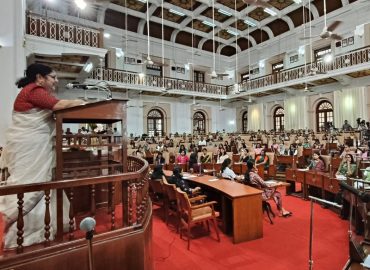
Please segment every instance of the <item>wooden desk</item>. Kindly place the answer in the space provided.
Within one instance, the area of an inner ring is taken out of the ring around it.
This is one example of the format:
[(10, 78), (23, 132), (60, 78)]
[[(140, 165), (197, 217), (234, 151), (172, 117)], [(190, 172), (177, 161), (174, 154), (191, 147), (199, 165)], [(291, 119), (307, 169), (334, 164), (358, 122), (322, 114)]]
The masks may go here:
[[(215, 181), (209, 181), (217, 178), (213, 176), (204, 175), (204, 176), (189, 178), (186, 180), (201, 186), (204, 191), (215, 192), (221, 194), (221, 213), (223, 223), (222, 230), (227, 233), (231, 232), (233, 237), (233, 243), (237, 243), (262, 238), (263, 234), (263, 230), (262, 195), (262, 191), (233, 181), (223, 179), (219, 179)], [(172, 172), (164, 171), (167, 176), (172, 174)]]

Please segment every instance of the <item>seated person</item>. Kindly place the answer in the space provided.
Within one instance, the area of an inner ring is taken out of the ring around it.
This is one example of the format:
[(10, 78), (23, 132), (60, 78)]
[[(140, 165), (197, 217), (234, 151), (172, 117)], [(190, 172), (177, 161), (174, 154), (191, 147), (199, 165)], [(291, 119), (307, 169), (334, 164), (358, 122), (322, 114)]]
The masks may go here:
[(221, 170), (220, 171), (223, 178), (226, 178), (235, 181), (240, 181), (244, 178), (241, 176), (239, 176), (235, 174), (231, 168), (232, 164), (231, 160), (230, 158), (226, 158), (223, 162), (221, 166)]
[(226, 154), (226, 152), (224, 148), (222, 148), (218, 150), (217, 160), (217, 164), (222, 164), (225, 159), (230, 157)]
[(321, 171), (321, 172), (325, 171), (325, 163), (322, 157), (317, 153), (313, 153), (311, 162), (307, 168), (308, 169), (317, 171)]
[(143, 146), (139, 146), (137, 151), (134, 152), (136, 156), (144, 159), (146, 156), (145, 152), (142, 147)]
[(276, 141), (276, 139), (273, 139), (271, 147), (272, 152), (277, 153), (279, 152), (279, 145)]
[(341, 162), (337, 172), (336, 175), (340, 175), (348, 177), (354, 177), (356, 173), (357, 167), (352, 154), (346, 154), (345, 159)]
[(262, 148), (260, 143), (257, 143), (255, 147), (254, 151), (256, 155), (260, 155), (260, 154), (263, 149), (264, 148)]
[(163, 171), (163, 166), (161, 165), (156, 165), (153, 170), (153, 171), (150, 176), (150, 179), (153, 180), (159, 180), (163, 179), (164, 176), (165, 178), (165, 175)]
[(269, 167), (269, 157), (266, 155), (264, 150), (262, 150), (260, 155), (257, 156), (255, 162), (256, 165), (262, 164), (264, 166), (264, 170), (267, 171), (268, 171)]
[(270, 188), (264, 181), (257, 173), (253, 162), (247, 162), (247, 171), (244, 177), (244, 183), (262, 190), (263, 191), (262, 195), (262, 199), (265, 201), (271, 198), (273, 199), (277, 206), (277, 208), (279, 212), (279, 216), (283, 217), (287, 217), (292, 215), (292, 213), (283, 208), (282, 203), (282, 197), (281, 193), (274, 188)]
[(348, 144), (346, 144), (345, 143), (344, 148), (341, 154), (340, 153), (340, 158), (345, 161), (346, 159), (346, 155), (349, 154), (353, 156), (356, 154), (350, 149), (350, 148)]
[(165, 163), (165, 157), (164, 159), (163, 154), (162, 152), (158, 152), (158, 153), (154, 161), (154, 164), (157, 165), (164, 165)]
[(184, 151), (186, 155), (186, 149), (184, 145), (182, 143), (179, 148), (179, 152), (180, 154), (183, 150)]
[(246, 163), (247, 161), (252, 160), (253, 162), (253, 159), (251, 155), (249, 153), (248, 149), (241, 148), (240, 151), (240, 157), (239, 162), (241, 162)]
[(290, 149), (288, 149), (286, 154), (290, 156), (296, 156), (298, 152), (297, 148), (293, 145), (295, 144), (291, 144), (289, 148)]
[(188, 183), (184, 178), (183, 180), (182, 172), (182, 168), (178, 166), (176, 166), (173, 170), (173, 175), (168, 179), (168, 183), (171, 184), (175, 184), (177, 188), (178, 187), (183, 191), (187, 193), (190, 197), (191, 196), (199, 192), (200, 191), (200, 187), (197, 187), (193, 189), (189, 187)]
[(180, 152), (180, 156), (179, 154), (176, 159), (176, 163), (181, 164), (187, 164), (189, 161), (189, 157), (187, 156), (185, 151), (181, 151), (183, 152)]
[(164, 151), (163, 150), (164, 145), (163, 145), (162, 141), (159, 141), (158, 145), (156, 147), (156, 151), (160, 152)]
[(370, 181), (370, 167), (367, 167), (364, 172), (363, 175), (363, 179), (367, 181)]
[(210, 163), (212, 161), (212, 157), (207, 153), (207, 149), (205, 148), (203, 148), (202, 151), (202, 155), (200, 157), (200, 162), (203, 163)]
[(311, 146), (307, 138), (305, 138), (303, 144), (302, 143), (303, 148), (307, 149), (310, 148), (311, 148)]
[(189, 169), (190, 171), (193, 170), (193, 172), (199, 172), (199, 168), (200, 170), (198, 163), (198, 151), (195, 147), (194, 150), (190, 155), (189, 162)]
[(207, 143), (203, 136), (201, 136), (199, 141), (198, 142), (198, 146), (206, 146), (207, 144)]
[(224, 143), (224, 147), (226, 152), (231, 152), (231, 147), (228, 142), (229, 141), (225, 141)]

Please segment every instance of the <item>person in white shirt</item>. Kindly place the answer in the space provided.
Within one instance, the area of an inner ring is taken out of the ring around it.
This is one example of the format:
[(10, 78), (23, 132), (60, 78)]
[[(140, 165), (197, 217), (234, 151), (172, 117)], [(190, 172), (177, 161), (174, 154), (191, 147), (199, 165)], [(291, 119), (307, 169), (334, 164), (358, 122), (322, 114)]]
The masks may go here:
[(203, 136), (201, 136), (199, 141), (198, 142), (198, 146), (206, 146), (207, 144), (207, 143)]
[(232, 164), (231, 160), (230, 158), (226, 158), (223, 162), (221, 166), (221, 176), (224, 178), (231, 179), (229, 180), (235, 181), (239, 181), (243, 180), (243, 176), (239, 176), (235, 174), (231, 168)]
[(220, 148), (217, 156), (217, 162), (218, 164), (222, 164), (223, 163), (225, 159), (229, 158), (229, 156), (227, 154), (225, 149), (224, 148)]

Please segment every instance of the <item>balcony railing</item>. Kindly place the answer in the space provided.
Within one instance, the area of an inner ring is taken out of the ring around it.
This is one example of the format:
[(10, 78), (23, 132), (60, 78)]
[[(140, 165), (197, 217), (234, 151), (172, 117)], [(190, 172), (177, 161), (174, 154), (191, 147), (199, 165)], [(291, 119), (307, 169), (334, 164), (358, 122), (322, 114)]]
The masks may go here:
[[(51, 193), (56, 195), (55, 191), (65, 192), (68, 196), (70, 204), (69, 215), (69, 230), (68, 237), (63, 236), (63, 225), (63, 220), (57, 221), (57, 234), (53, 244), (61, 244), (75, 239), (76, 226), (75, 222), (76, 214), (74, 210), (76, 205), (81, 205), (81, 198), (74, 196), (77, 189), (81, 188), (90, 193), (90, 213), (95, 216), (95, 209), (96, 205), (95, 196), (96, 189), (98, 185), (104, 184), (108, 186), (107, 193), (108, 201), (106, 209), (102, 209), (108, 221), (108, 229), (101, 232), (102, 234), (109, 231), (120, 230), (122, 234), (128, 234), (134, 230), (141, 228), (146, 221), (151, 218), (150, 200), (148, 194), (149, 183), (148, 182), (148, 175), (149, 165), (145, 160), (135, 157), (129, 156), (127, 160), (127, 173), (112, 175), (68, 180), (54, 181), (24, 185), (2, 185), (9, 175), (6, 169), (0, 170), (0, 197), (7, 195), (13, 195), (18, 197), (17, 204), (12, 207), (18, 208), (18, 216), (16, 221), (18, 231), (17, 246), (16, 250), (18, 254), (24, 252), (23, 240), (25, 228), (29, 229), (32, 225), (24, 221), (24, 203), (23, 199), (25, 195), (30, 192), (44, 192), (45, 214), (44, 212), (45, 233), (44, 246), (51, 246), (50, 234), (51, 236), (50, 226), (52, 218), (50, 213), (52, 208)], [(119, 190), (116, 190), (116, 185), (121, 186), (121, 196), (119, 199), (122, 205), (122, 214), (119, 219), (116, 215), (116, 204), (113, 199)], [(63, 197), (57, 199), (57, 212), (55, 216), (62, 216), (59, 210), (63, 209)], [(0, 259), (0, 268), (2, 268)], [(58, 234), (60, 230), (62, 234)]]
[[(298, 67), (250, 80), (239, 85), (239, 91), (250, 91), (260, 89), (263, 91), (263, 88), (276, 85), (277, 89), (281, 83), (293, 82), (305, 78), (309, 81), (315, 79), (315, 75), (325, 74), (331, 71), (340, 71), (341, 69), (355, 67), (362, 64), (370, 63), (370, 47), (366, 47), (361, 49), (354, 51), (335, 57), (331, 63), (320, 62), (310, 63), (305, 66)], [(151, 75), (141, 76), (137, 73), (133, 73), (121, 70), (98, 68), (92, 72), (91, 79), (110, 81), (139, 87), (143, 86), (155, 89), (177, 90), (195, 92), (199, 94), (205, 94), (228, 95), (235, 91), (234, 86), (222, 86), (213, 84), (201, 83), (178, 79), (155, 76)]]
[(50, 18), (41, 17), (41, 16), (29, 13), (26, 20), (27, 24), (27, 34), (31, 35), (55, 40), (70, 43), (92, 47), (101, 48), (102, 42), (102, 33), (98, 30), (64, 22), (55, 20)]
[(143, 86), (145, 87), (156, 88), (164, 90), (177, 90), (207, 94), (224, 95), (228, 95), (228, 86), (224, 86), (212, 84), (193, 82), (188, 80), (184, 80), (164, 77), (156, 76), (151, 75), (141, 76), (137, 73), (133, 73), (125, 71), (112, 69), (100, 68), (96, 68), (93, 72), (90, 78), (96, 80), (100, 80), (116, 82), (129, 85)]

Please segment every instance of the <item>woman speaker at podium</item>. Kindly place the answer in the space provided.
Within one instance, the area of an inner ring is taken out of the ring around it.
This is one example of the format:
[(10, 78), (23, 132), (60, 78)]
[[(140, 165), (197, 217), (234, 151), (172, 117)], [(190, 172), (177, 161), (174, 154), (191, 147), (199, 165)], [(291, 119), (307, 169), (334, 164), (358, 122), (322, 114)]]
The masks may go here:
[[(4, 184), (8, 185), (27, 184), (51, 181), (52, 177), (52, 170), (55, 165), (53, 142), (55, 130), (55, 125), (52, 115), (52, 111), (84, 104), (83, 100), (59, 100), (53, 94), (57, 86), (58, 81), (56, 72), (46, 65), (38, 64), (31, 64), (27, 69), (24, 76), (15, 83), (21, 90), (15, 100), (12, 115), (12, 124), (6, 132), (6, 144), (0, 159), (0, 169), (7, 168), (10, 175)], [(26, 246), (44, 241), (44, 229), (45, 203), (43, 199), (44, 192), (24, 193), (23, 211), (24, 215), (24, 241), (22, 245)], [(0, 212), (3, 216), (5, 224), (4, 248), (17, 248), (17, 226), (16, 222), (18, 213), (16, 195), (0, 196)], [(51, 218), (50, 239), (53, 239), (56, 228), (55, 220), (56, 216), (56, 200), (52, 193), (51, 200)], [(64, 206), (64, 213), (68, 214), (68, 206), (67, 202)], [(68, 225), (68, 218), (66, 214), (63, 221)], [(68, 202), (66, 195), (64, 201)]]

